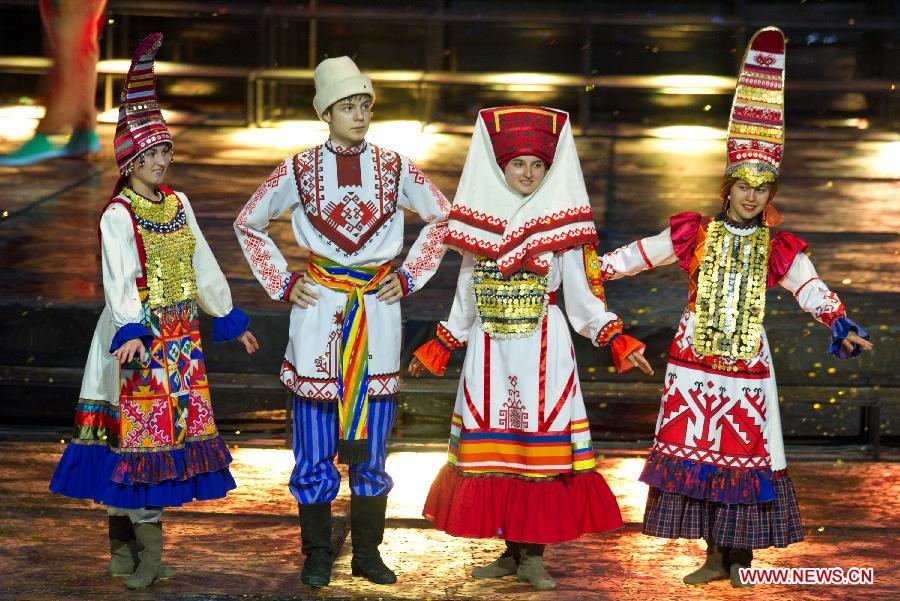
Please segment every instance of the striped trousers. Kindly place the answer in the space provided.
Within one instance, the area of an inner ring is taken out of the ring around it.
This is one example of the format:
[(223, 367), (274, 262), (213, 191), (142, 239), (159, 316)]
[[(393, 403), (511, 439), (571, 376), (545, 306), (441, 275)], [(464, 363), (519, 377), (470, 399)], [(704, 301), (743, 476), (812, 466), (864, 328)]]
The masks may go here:
[[(299, 504), (309, 504), (333, 501), (340, 487), (340, 473), (334, 463), (338, 445), (338, 401), (311, 401), (295, 395), (293, 403), (293, 446), (295, 465), (289, 480), (289, 489)], [(393, 479), (385, 472), (386, 444), (393, 425), (396, 411), (396, 398), (370, 399), (368, 412), (368, 443), (369, 457), (366, 462), (349, 466), (350, 487), (352, 494), (363, 496), (387, 495), (393, 487)]]

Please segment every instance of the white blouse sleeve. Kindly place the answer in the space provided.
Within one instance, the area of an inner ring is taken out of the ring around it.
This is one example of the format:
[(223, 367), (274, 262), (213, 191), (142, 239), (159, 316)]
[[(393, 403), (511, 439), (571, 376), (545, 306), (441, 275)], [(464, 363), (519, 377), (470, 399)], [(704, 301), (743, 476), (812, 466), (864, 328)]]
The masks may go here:
[(135, 240), (133, 221), (127, 208), (117, 203), (112, 203), (103, 213), (100, 223), (101, 264), (105, 301), (111, 315), (114, 326), (119, 329), (128, 324), (141, 324), (142, 308), (136, 281), (143, 273)]
[(279, 164), (248, 201), (234, 223), (235, 232), (253, 274), (273, 299), (284, 300), (285, 292), (296, 277), (288, 269), (287, 261), (268, 233), (267, 229), (270, 221), (299, 205), (299, 198), (291, 171), (291, 157)]
[[(588, 283), (584, 262), (584, 252), (582, 247), (575, 247), (559, 253), (558, 258), (561, 271), (566, 313), (573, 328), (580, 334), (592, 340), (595, 346), (599, 346), (598, 337), (607, 330), (621, 331), (621, 323), (617, 315), (609, 311), (604, 301), (593, 293)], [(604, 340), (609, 338), (604, 334)]]
[(633, 242), (601, 256), (601, 268), (604, 280), (611, 280), (634, 275), (646, 270), (675, 262), (677, 259), (672, 242), (669, 227), (659, 234)]

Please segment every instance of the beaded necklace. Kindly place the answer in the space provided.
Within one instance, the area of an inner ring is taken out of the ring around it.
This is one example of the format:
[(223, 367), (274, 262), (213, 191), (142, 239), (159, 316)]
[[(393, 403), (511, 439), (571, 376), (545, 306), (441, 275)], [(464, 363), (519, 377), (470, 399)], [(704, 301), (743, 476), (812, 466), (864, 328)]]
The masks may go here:
[(142, 239), (146, 258), (145, 272), (148, 290), (147, 302), (151, 308), (156, 309), (195, 299), (197, 294), (196, 278), (192, 260), (196, 241), (194, 236), (187, 224), (184, 208), (174, 193), (165, 195), (161, 201), (154, 201), (143, 196), (128, 187), (124, 187), (121, 192), (130, 201), (138, 231)]
[(749, 359), (755, 356), (760, 343), (765, 306), (765, 297), (769, 249), (769, 228), (759, 226), (745, 229), (728, 225), (721, 218), (710, 222), (707, 230), (703, 258), (700, 264), (695, 305), (696, 317), (693, 345), (700, 354), (731, 357), (737, 359)]

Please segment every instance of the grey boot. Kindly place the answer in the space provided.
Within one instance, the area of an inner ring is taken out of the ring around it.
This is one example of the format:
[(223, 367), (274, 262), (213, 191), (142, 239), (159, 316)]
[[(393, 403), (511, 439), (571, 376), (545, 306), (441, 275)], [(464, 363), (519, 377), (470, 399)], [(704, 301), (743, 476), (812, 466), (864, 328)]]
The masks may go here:
[(729, 570), (730, 581), (733, 588), (750, 588), (754, 585), (742, 581), (740, 577), (740, 568), (747, 568), (751, 567), (752, 559), (752, 550), (748, 549), (739, 549), (731, 548), (727, 550), (727, 560), (730, 565)]
[(136, 541), (143, 548), (139, 553), (139, 562), (136, 570), (128, 578), (126, 586), (131, 589), (139, 589), (149, 587), (155, 580), (159, 579), (159, 574), (163, 545), (162, 522), (153, 523), (139, 523), (133, 525)]
[(716, 545), (711, 540), (706, 539), (707, 548), (706, 551), (706, 559), (703, 565), (698, 569), (690, 573), (683, 577), (684, 584), (694, 585), (705, 584), (717, 580), (729, 579), (729, 572), (725, 566), (725, 560), (722, 548)]
[(499, 578), (516, 574), (518, 569), (518, 560), (521, 552), (519, 543), (506, 540), (506, 550), (500, 557), (489, 564), (477, 567), (473, 569), (471, 575), (477, 579), (482, 579)]
[(520, 559), (517, 571), (517, 577), (520, 582), (527, 582), (537, 589), (546, 590), (555, 589), (557, 585), (556, 581), (547, 573), (543, 566), (542, 557), (544, 546), (535, 544), (522, 544)]
[(385, 524), (385, 517), (387, 497), (383, 495), (377, 496), (371, 496), (351, 495), (351, 527), (352, 549), (351, 572), (353, 576), (361, 576), (376, 584), (392, 584), (396, 582), (397, 578), (394, 572), (384, 564), (377, 547), (382, 543)]
[(110, 558), (108, 566), (110, 576), (127, 576), (133, 573), (138, 564), (138, 549), (134, 542), (134, 534), (130, 519), (126, 516), (108, 516), (108, 527), (110, 546)]

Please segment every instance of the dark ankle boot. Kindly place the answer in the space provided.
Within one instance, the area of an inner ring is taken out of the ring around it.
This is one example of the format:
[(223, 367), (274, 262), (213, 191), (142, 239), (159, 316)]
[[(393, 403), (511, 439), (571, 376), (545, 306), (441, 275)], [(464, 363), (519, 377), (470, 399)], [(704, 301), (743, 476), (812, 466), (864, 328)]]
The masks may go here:
[(754, 585), (744, 582), (740, 579), (740, 568), (747, 568), (751, 567), (753, 554), (751, 549), (746, 549), (728, 548), (729, 575), (732, 587), (737, 588), (748, 588)]
[(723, 554), (723, 548), (718, 546), (710, 539), (706, 539), (707, 548), (706, 551), (706, 559), (703, 565), (698, 569), (690, 573), (683, 577), (683, 583), (692, 585), (706, 584), (710, 582), (729, 578), (729, 572), (725, 565), (725, 558)]
[(108, 566), (109, 574), (113, 576), (127, 576), (133, 573), (138, 563), (138, 547), (134, 541), (135, 537), (129, 517), (125, 516), (112, 516), (108, 517), (108, 527), (110, 546), (110, 560)]
[(351, 495), (351, 532), (353, 551), (351, 566), (352, 570), (352, 575), (365, 577), (370, 581), (377, 584), (394, 584), (397, 579), (396, 574), (384, 564), (379, 553), (378, 546), (382, 543), (385, 524), (385, 516), (387, 499), (385, 495), (371, 497), (356, 495)]
[(326, 587), (330, 582), (332, 568), (333, 556), (331, 545), (332, 523), (330, 501), (312, 504), (302, 504), (298, 505), (299, 518), (301, 530), (301, 549), (306, 558), (301, 573), (301, 582), (315, 588)]

